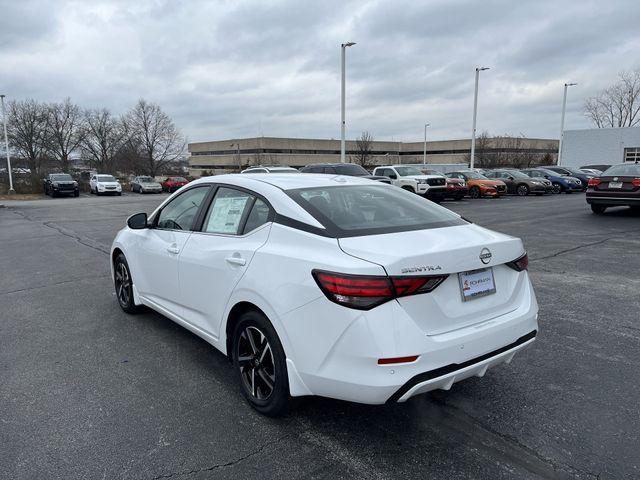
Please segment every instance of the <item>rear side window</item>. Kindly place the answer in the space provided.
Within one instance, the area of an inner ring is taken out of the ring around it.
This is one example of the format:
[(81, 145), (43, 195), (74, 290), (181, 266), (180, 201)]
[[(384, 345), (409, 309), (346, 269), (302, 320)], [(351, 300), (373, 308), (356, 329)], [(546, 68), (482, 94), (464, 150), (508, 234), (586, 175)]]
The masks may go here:
[(264, 224), (268, 222), (270, 210), (268, 205), (262, 200), (258, 198), (255, 201), (247, 218), (247, 220), (242, 233), (244, 234), (249, 232), (259, 227)]
[(248, 212), (251, 207), (254, 197), (248, 193), (239, 190), (223, 187), (218, 189), (207, 214), (203, 227), (203, 231), (208, 233), (229, 234), (234, 235), (239, 233), (240, 227), (245, 217), (245, 212)]
[(350, 185), (308, 188), (287, 191), (288, 195), (321, 223), (330, 232), (340, 237), (367, 235), (459, 225), (467, 223), (450, 211), (416, 195), (397, 188), (384, 185)]
[(156, 227), (161, 229), (184, 230), (192, 230), (194, 219), (203, 200), (209, 190), (209, 186), (204, 186), (191, 189), (181, 194), (166, 205), (161, 211), (159, 215)]

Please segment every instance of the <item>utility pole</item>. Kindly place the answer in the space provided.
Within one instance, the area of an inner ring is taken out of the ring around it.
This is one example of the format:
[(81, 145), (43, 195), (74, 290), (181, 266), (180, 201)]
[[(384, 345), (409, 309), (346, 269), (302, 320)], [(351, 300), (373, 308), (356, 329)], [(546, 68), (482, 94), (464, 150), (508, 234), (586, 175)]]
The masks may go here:
[(2, 112), (4, 136), (6, 152), (7, 168), (8, 172), (9, 184), (9, 194), (14, 194), (16, 193), (13, 187), (12, 176), (12, 169), (11, 165), (9, 147), (7, 129), (7, 123), (5, 106), (4, 101), (5, 95), (0, 93), (0, 100)]

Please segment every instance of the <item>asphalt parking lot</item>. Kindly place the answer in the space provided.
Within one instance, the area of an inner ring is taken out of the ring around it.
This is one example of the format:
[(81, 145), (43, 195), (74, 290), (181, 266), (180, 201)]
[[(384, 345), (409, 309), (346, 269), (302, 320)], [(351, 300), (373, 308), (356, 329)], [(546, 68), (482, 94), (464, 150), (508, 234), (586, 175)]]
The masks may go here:
[(485, 377), (463, 381), (450, 389), (416, 397), (404, 404), (374, 407), (316, 398), (303, 399), (289, 417), (273, 420), (258, 415), (242, 400), (226, 358), (196, 336), (153, 311), (130, 318), (117, 306), (109, 273), (108, 252), (111, 241), (129, 214), (152, 210), (165, 195), (124, 195), (120, 197), (91, 197), (48, 199), (17, 203), (7, 202), (0, 212), (0, 473), (1, 478), (133, 478), (137, 479), (186, 478), (491, 478), (613, 479), (640, 478), (640, 216), (615, 208), (600, 216), (592, 215), (582, 194), (444, 203), (475, 223), (522, 238), (529, 252), (531, 274), (540, 306), (540, 333), (536, 343), (507, 365), (490, 370)]

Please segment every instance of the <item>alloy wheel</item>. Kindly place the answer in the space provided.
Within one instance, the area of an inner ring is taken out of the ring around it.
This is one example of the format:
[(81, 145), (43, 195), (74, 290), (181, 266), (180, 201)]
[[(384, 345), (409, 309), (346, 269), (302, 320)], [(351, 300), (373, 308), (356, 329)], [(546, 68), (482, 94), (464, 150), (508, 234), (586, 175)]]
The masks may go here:
[(517, 188), (517, 194), (520, 196), (524, 196), (528, 195), (529, 191), (528, 187), (525, 185), (519, 185)]
[(123, 307), (129, 306), (131, 297), (131, 278), (129, 274), (127, 266), (123, 262), (119, 262), (116, 266), (115, 275), (115, 287), (118, 300)]
[(554, 183), (553, 186), (553, 193), (556, 194), (560, 194), (562, 190), (562, 188), (560, 184)]
[(273, 354), (272, 350), (267, 338), (261, 330), (254, 326), (247, 326), (242, 332), (239, 337), (237, 345), (237, 358), (243, 384), (248, 393), (254, 398), (260, 400), (267, 400), (273, 392), (276, 383), (275, 366)]

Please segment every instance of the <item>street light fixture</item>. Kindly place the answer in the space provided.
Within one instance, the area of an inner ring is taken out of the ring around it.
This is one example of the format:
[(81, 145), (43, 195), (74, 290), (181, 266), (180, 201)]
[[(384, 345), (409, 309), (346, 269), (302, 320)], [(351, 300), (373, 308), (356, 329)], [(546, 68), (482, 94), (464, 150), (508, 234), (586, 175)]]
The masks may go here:
[(427, 142), (427, 127), (431, 126), (430, 125), (430, 123), (425, 123), (424, 128), (424, 142), (423, 161), (423, 165), (426, 165), (426, 160)]
[(4, 135), (6, 154), (7, 164), (9, 183), (9, 194), (14, 194), (15, 192), (12, 181), (12, 169), (10, 159), (9, 146), (8, 142), (7, 125), (6, 114), (4, 101), (5, 95), (0, 93), (0, 99), (2, 114)]
[(564, 86), (563, 101), (561, 119), (561, 124), (559, 141), (559, 145), (557, 159), (557, 165), (561, 165), (562, 149), (563, 140), (564, 132), (564, 126), (566, 106), (567, 92), (568, 87), (577, 85), (577, 83), (565, 83)]
[(356, 44), (355, 42), (349, 42), (341, 44), (341, 158), (340, 156), (341, 163), (345, 163), (345, 56), (346, 48), (352, 46)]
[(475, 146), (476, 128), (477, 106), (478, 93), (479, 73), (480, 71), (489, 70), (489, 67), (475, 67), (475, 81), (474, 102), (472, 132), (471, 152), (470, 159), (470, 168), (474, 168), (475, 160)]

